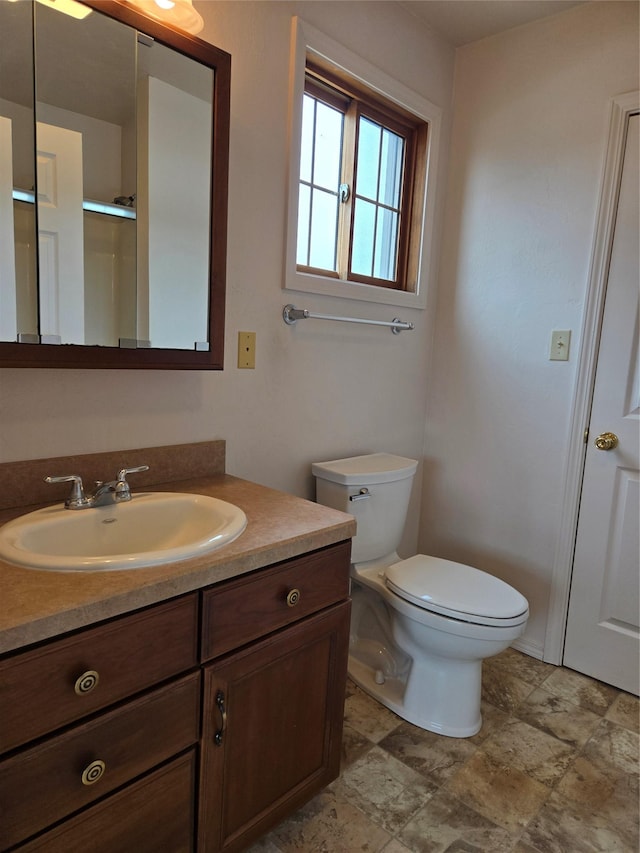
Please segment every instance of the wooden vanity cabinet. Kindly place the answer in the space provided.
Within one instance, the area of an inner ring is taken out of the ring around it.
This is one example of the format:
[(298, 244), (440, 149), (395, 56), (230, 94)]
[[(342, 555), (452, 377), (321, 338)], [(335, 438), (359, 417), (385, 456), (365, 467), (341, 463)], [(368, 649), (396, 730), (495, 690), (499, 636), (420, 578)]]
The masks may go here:
[(345, 541), (50, 641), (0, 659), (0, 853), (194, 853), (242, 850), (338, 776), (348, 647), (350, 541)]
[[(113, 853), (134, 850), (138, 853), (156, 853), (160, 850), (193, 851), (195, 758), (200, 731), (201, 674), (198, 667), (198, 594), (194, 593), (7, 657), (0, 662), (0, 819), (0, 851), (14, 850)], [(131, 812), (131, 799), (151, 790), (156, 795), (137, 812)], [(152, 833), (145, 834), (141, 822), (146, 814), (154, 825)], [(173, 792), (169, 805), (164, 790), (168, 781)], [(187, 803), (186, 813), (176, 803)]]
[(336, 778), (339, 773), (350, 610), (348, 597), (350, 542), (343, 542), (207, 590), (203, 595), (203, 653), (216, 657), (205, 666), (201, 760), (198, 851), (241, 851)]

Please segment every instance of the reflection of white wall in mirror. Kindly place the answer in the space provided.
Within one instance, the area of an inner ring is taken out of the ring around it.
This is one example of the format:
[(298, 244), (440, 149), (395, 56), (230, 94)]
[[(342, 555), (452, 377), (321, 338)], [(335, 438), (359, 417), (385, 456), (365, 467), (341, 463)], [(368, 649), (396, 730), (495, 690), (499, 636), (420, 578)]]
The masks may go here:
[[(137, 222), (128, 222), (126, 227), (118, 229), (118, 244), (116, 251), (117, 272), (119, 289), (117, 326), (120, 338), (133, 339), (138, 338), (136, 314), (137, 288)], [(122, 125), (121, 161), (122, 191), (118, 194), (126, 196), (137, 193), (137, 134), (135, 110)], [(138, 203), (136, 198), (136, 208)]]
[[(27, 201), (15, 201), (13, 207), (13, 219), (15, 243), (15, 284), (16, 288), (17, 334), (28, 335), (38, 335), (37, 279), (35, 239), (35, 206)], [(34, 186), (33, 136), (33, 109), (11, 101), (0, 98), (0, 114), (11, 121), (12, 162), (13, 168), (13, 187), (21, 190), (32, 191)], [(15, 340), (11, 323), (5, 313), (0, 298), (0, 306), (4, 320), (0, 326), (9, 325), (10, 338), (5, 338), (5, 332), (0, 333), (0, 340)], [(1, 228), (10, 228), (7, 214), (3, 212), (0, 216)], [(9, 148), (3, 144), (0, 148), (9, 157)], [(6, 261), (7, 255), (3, 248), (1, 257)]]
[(39, 281), (40, 333), (44, 336), (59, 336), (62, 343), (84, 343), (84, 305), (82, 139), (81, 133), (38, 122), (36, 127), (39, 246)]
[(17, 325), (18, 333), (25, 336), (38, 335), (39, 331), (38, 320), (38, 283), (36, 259), (36, 245), (35, 204), (23, 202), (16, 202), (14, 209), (15, 239), (15, 257), (17, 292)]
[(15, 341), (17, 337), (17, 317), (16, 278), (14, 240), (12, 131), (12, 121), (8, 118), (0, 115), (0, 341)]
[(29, 108), (8, 100), (0, 99), (0, 114), (11, 119), (12, 123), (13, 155), (13, 179), (15, 187), (27, 190), (33, 189), (33, 110)]
[(119, 294), (117, 260), (116, 254), (121, 223), (99, 214), (84, 214), (85, 276), (85, 344), (90, 345), (118, 346), (119, 332), (117, 325)]
[[(139, 94), (138, 207), (139, 273), (138, 339), (149, 339), (154, 347), (193, 349), (196, 341), (208, 341), (209, 239), (210, 159), (211, 105), (153, 77), (141, 81)], [(144, 305), (144, 256), (148, 251), (148, 302)], [(148, 312), (148, 329), (144, 321), (145, 308)]]
[(135, 220), (127, 220), (85, 211), (84, 221), (85, 279), (85, 341), (86, 345), (118, 346), (121, 338), (136, 338), (135, 319)]

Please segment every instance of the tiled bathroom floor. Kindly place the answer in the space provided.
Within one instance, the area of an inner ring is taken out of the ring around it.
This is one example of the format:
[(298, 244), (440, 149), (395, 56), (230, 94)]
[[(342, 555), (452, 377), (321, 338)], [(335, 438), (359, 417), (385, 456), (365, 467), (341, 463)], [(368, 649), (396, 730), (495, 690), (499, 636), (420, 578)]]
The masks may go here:
[(483, 664), (483, 728), (473, 739), (456, 739), (435, 735), (406, 723), (349, 682), (346, 702), (342, 773), (338, 780), (251, 848), (251, 853), (288, 853), (294, 851), (333, 853), (409, 853), (622, 853), (638, 853), (639, 702), (635, 697), (564, 668), (554, 667), (510, 649)]

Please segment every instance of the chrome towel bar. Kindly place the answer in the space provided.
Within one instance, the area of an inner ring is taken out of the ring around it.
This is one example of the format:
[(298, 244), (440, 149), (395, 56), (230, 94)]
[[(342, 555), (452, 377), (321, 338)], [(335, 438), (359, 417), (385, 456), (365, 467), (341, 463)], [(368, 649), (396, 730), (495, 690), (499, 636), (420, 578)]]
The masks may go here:
[(319, 319), (382, 326), (391, 328), (393, 334), (398, 334), (402, 331), (415, 329), (414, 324), (395, 318), (391, 321), (381, 321), (350, 317), (337, 316), (311, 312), (306, 309), (299, 309), (291, 304), (286, 304), (283, 309), (282, 315), (285, 323), (289, 325), (294, 325), (299, 319)]

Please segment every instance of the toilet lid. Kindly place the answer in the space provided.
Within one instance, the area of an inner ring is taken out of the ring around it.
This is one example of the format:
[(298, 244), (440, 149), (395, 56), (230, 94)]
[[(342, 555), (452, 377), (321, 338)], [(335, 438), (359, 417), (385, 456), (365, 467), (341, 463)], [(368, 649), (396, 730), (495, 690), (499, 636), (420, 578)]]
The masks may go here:
[(528, 602), (517, 590), (501, 580), (476, 568), (435, 557), (418, 555), (394, 564), (386, 569), (386, 584), (392, 591), (406, 600), (424, 609), (460, 620), (479, 624), (508, 626), (521, 623), (528, 614)]

